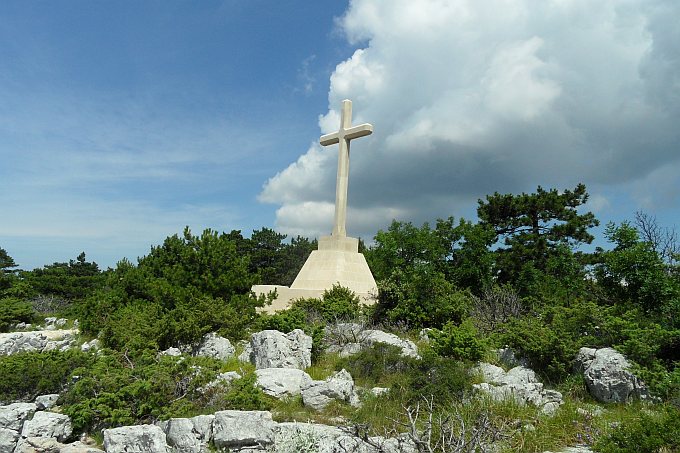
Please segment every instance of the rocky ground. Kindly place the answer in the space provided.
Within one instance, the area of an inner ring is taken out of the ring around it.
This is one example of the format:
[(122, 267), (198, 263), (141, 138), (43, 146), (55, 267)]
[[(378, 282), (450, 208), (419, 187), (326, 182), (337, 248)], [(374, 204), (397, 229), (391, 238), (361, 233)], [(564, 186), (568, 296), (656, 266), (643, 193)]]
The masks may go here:
[[(103, 430), (103, 445), (98, 446), (84, 434), (73, 432), (69, 417), (60, 413), (55, 404), (59, 395), (41, 395), (32, 402), (10, 402), (0, 407), (0, 453), (21, 453), (164, 452), (207, 452), (212, 450), (246, 452), (265, 451), (288, 452), (413, 452), (424, 451), (415, 438), (407, 433), (389, 438), (361, 436), (348, 427), (306, 423), (280, 423), (273, 420), (271, 412), (230, 410), (189, 418), (175, 418), (152, 425), (126, 426)], [(255, 366), (258, 386), (267, 394), (276, 398), (299, 396), (306, 407), (321, 411), (335, 400), (357, 407), (362, 404), (362, 395), (389, 392), (383, 388), (361, 389), (356, 386), (352, 376), (344, 369), (323, 380), (315, 380), (305, 371), (311, 364), (312, 338), (299, 329), (285, 334), (271, 329), (253, 334), (238, 358)], [(530, 370), (508, 350), (499, 350), (498, 359), (507, 369), (488, 363), (479, 363), (474, 370), (482, 381), (474, 386), (478, 394), (497, 400), (511, 399), (522, 405), (534, 405), (547, 417), (552, 417), (564, 402), (562, 393), (545, 387)], [(610, 348), (596, 350), (583, 347), (575, 360), (578, 371), (583, 373), (588, 390), (597, 401), (607, 403), (650, 398), (644, 384), (630, 372), (630, 365), (622, 355)], [(71, 329), (64, 329), (68, 321), (47, 318), (44, 325), (35, 330), (26, 330), (0, 334), (0, 355), (16, 354), (21, 352), (59, 350), (78, 347), (96, 354), (98, 341), (83, 342), (79, 337), (77, 321)], [(357, 324), (338, 324), (327, 329), (326, 337), (330, 339), (329, 351), (344, 356), (354, 354), (377, 343), (386, 343), (400, 348), (403, 356), (419, 358), (417, 346), (411, 341), (383, 331), (364, 328)], [(206, 335), (198, 346), (169, 349), (160, 353), (181, 358), (185, 355), (202, 355), (224, 360), (236, 355), (236, 348), (226, 339), (213, 333)], [(227, 383), (240, 377), (235, 371), (220, 375), (214, 384)], [(591, 451), (584, 447), (572, 446), (563, 452)], [(20, 325), (18, 329), (35, 329), (36, 326)]]

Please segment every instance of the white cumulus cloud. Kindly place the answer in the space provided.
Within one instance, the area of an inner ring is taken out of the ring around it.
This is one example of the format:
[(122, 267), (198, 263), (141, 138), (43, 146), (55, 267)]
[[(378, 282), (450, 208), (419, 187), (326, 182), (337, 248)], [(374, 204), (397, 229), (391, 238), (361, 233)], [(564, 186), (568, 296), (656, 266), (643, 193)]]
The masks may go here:
[[(367, 237), (394, 218), (418, 222), (443, 216), (469, 214), (477, 199), (489, 193), (531, 191), (537, 186), (567, 188), (584, 181), (593, 191), (613, 185), (634, 191), (658, 169), (677, 174), (679, 169), (680, 119), (680, 34), (676, 25), (680, 19), (680, 3), (674, 1), (558, 0), (539, 2), (519, 0), (353, 0), (338, 24), (349, 42), (359, 47), (350, 59), (339, 63), (330, 79), (329, 111), (319, 119), (320, 134), (338, 129), (340, 100), (348, 98), (354, 101), (354, 123), (373, 122), (375, 134), (352, 143), (349, 195), (348, 234)], [(332, 222), (337, 150), (313, 145), (294, 163), (267, 181), (259, 200), (282, 205), (277, 212), (277, 228), (293, 234), (329, 233)], [(677, 179), (663, 178), (672, 185)]]

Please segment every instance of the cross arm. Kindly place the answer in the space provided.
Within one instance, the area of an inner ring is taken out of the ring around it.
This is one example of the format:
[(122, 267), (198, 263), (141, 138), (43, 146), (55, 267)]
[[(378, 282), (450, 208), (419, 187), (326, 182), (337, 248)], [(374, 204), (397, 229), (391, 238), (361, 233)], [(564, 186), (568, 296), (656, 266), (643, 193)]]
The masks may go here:
[(350, 140), (360, 137), (370, 135), (373, 131), (373, 127), (370, 123), (365, 123), (350, 128), (345, 130), (343, 135), (345, 139)]
[(339, 136), (338, 132), (334, 132), (334, 133), (324, 135), (320, 137), (320, 143), (322, 146), (326, 146), (339, 143)]

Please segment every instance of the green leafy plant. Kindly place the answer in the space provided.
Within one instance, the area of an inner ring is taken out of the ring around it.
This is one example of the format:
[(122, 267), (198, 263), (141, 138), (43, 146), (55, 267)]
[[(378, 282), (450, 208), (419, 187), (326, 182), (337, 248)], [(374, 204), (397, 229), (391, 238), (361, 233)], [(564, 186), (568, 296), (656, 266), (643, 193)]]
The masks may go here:
[(478, 361), (483, 357), (487, 349), (485, 342), (481, 338), (471, 319), (468, 318), (459, 325), (456, 325), (450, 322), (444, 325), (442, 330), (433, 329), (428, 332), (428, 336), (431, 341), (431, 347), (434, 352), (441, 356), (466, 361)]
[(17, 400), (32, 401), (37, 395), (52, 393), (59, 393), (66, 388), (72, 373), (75, 369), (90, 366), (94, 361), (93, 356), (76, 349), (66, 351), (51, 351), (43, 353), (34, 352), (24, 353), (0, 357), (0, 401), (9, 402)]
[(145, 354), (135, 358), (108, 350), (106, 354), (99, 356), (93, 364), (73, 370), (74, 380), (63, 397), (63, 411), (72, 418), (75, 430), (97, 430), (104, 427), (146, 423), (171, 417), (184, 417), (217, 410), (238, 408), (251, 409), (262, 409), (268, 407), (265, 395), (254, 384), (255, 376), (251, 373), (225, 387), (206, 385), (215, 379), (222, 366), (219, 361), (205, 358), (184, 357), (181, 361), (174, 357)]
[(7, 297), (3, 298), (0, 298), (0, 332), (7, 332), (11, 326), (17, 323), (22, 322), (30, 323), (35, 315), (35, 312), (30, 304), (14, 297)]
[(657, 412), (647, 410), (640, 413), (638, 418), (629, 421), (625, 421), (612, 430), (610, 434), (598, 440), (595, 447), (597, 451), (605, 453), (629, 453), (668, 451), (678, 451), (680, 447), (680, 410), (676, 407), (668, 406)]

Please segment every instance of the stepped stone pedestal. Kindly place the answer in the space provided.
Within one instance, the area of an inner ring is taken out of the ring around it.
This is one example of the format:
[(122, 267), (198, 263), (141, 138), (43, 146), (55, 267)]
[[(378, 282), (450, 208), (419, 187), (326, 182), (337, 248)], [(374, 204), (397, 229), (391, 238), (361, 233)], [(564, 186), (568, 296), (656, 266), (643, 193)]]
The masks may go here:
[(324, 236), (319, 239), (318, 250), (312, 252), (297, 276), (291, 287), (272, 285), (255, 285), (251, 290), (258, 295), (277, 290), (277, 298), (269, 307), (265, 307), (264, 311), (272, 312), (288, 308), (291, 301), (300, 298), (321, 297), (324, 291), (332, 288), (336, 284), (349, 288), (357, 294), (365, 304), (373, 303), (378, 293), (375, 281), (363, 255), (358, 252), (358, 239), (346, 236), (347, 197), (349, 170), (350, 140), (372, 134), (373, 126), (367, 123), (351, 126), (352, 106), (351, 100), (343, 100), (342, 105), (340, 129), (336, 132), (322, 136), (319, 143), (323, 146), (338, 144), (338, 165), (336, 185), (336, 195), (334, 225), (331, 236)]
[(313, 251), (310, 255), (293, 283), (290, 287), (275, 285), (256, 285), (252, 289), (257, 295), (265, 294), (273, 290), (277, 290), (277, 299), (263, 310), (270, 312), (286, 309), (293, 300), (301, 298), (321, 297), (324, 291), (331, 288), (335, 284), (339, 284), (352, 290), (359, 296), (364, 304), (373, 304), (378, 292), (376, 283), (364, 257), (358, 250), (358, 239), (347, 237), (324, 236), (319, 239), (318, 250)]

